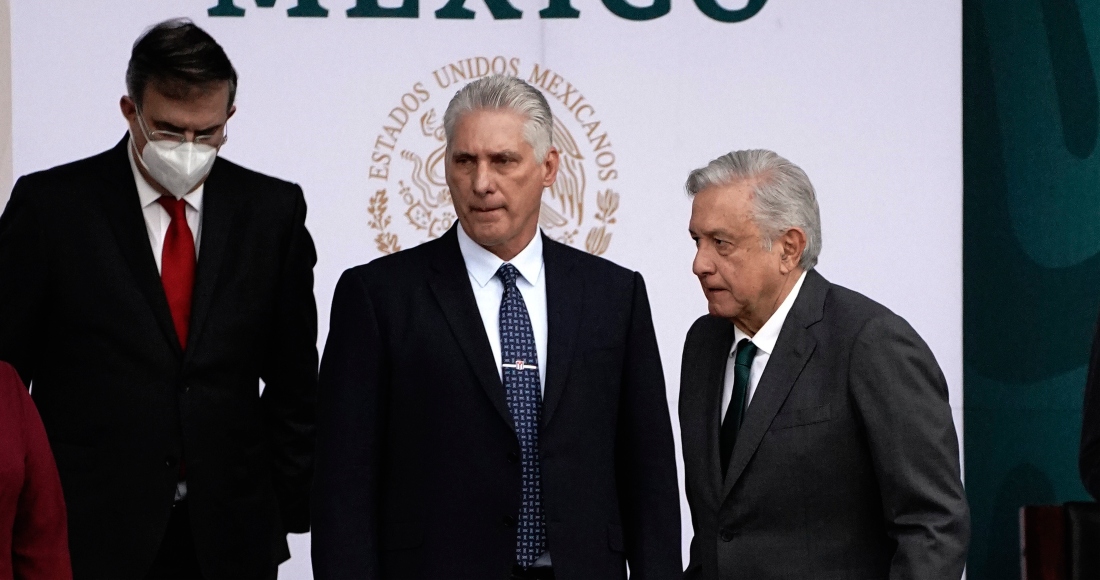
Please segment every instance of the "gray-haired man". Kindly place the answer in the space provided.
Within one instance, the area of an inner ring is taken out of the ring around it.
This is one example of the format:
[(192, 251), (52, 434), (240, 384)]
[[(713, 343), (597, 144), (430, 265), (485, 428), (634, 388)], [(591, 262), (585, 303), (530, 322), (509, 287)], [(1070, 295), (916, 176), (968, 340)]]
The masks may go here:
[(945, 580), (962, 576), (969, 534), (968, 508), (961, 483), (957, 441), (944, 378), (929, 348), (903, 319), (868, 298), (824, 280), (814, 269), (821, 246), (820, 217), (813, 187), (803, 170), (771, 151), (755, 150), (729, 153), (690, 173), (686, 187), (693, 200), (689, 231), (697, 246), (693, 267), (708, 301), (710, 314), (695, 321), (684, 347), (679, 409), (688, 495), (694, 529), (687, 579), (873, 578)]
[(558, 154), (551, 144), (551, 113), (541, 93), (518, 79), (495, 75), (470, 83), (453, 98), (443, 119), (447, 135), (446, 178), (460, 223), (438, 239), (347, 271), (336, 289), (319, 390), (318, 445), (313, 506), (313, 561), (316, 578), (625, 579), (627, 562), (633, 578), (672, 579), (681, 576), (679, 513), (673, 441), (661, 367), (644, 284), (639, 274), (550, 240), (537, 231), (542, 192), (557, 178)]

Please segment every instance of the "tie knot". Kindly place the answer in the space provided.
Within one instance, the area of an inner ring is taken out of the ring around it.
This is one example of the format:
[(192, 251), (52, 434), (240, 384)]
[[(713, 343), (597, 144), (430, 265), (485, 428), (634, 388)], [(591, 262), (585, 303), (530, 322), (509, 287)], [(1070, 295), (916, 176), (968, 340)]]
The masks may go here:
[(743, 339), (738, 343), (735, 364), (741, 366), (751, 367), (752, 360), (757, 350), (757, 346), (748, 339)]
[(496, 274), (503, 282), (506, 289), (515, 286), (517, 278), (519, 274), (517, 269), (511, 264), (505, 263), (501, 265)]
[(162, 196), (156, 201), (169, 213), (173, 220), (179, 218), (185, 218), (185, 212), (186, 202), (182, 199), (178, 199), (170, 195), (160, 195)]

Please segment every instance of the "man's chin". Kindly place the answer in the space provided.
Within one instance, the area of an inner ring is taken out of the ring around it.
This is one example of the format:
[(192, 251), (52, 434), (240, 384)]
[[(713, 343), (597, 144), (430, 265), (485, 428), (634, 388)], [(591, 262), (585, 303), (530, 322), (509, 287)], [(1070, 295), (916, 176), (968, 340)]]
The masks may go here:
[(734, 311), (726, 305), (722, 304), (717, 304), (713, 302), (708, 302), (708, 310), (710, 315), (713, 316), (728, 319), (732, 318)]
[(473, 241), (484, 247), (493, 247), (507, 242), (507, 238), (506, 234), (496, 227), (486, 227), (485, 224), (476, 224), (476, 223), (466, 228), (466, 232)]

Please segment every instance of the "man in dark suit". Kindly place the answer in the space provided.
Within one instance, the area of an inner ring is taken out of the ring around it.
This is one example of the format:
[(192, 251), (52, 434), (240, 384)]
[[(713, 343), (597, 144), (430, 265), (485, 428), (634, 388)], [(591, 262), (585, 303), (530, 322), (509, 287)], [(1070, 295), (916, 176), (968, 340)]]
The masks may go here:
[(957, 441), (944, 378), (929, 348), (903, 319), (868, 298), (830, 283), (814, 270), (821, 245), (820, 216), (813, 188), (803, 170), (771, 151), (733, 151), (691, 174), (686, 186), (693, 199), (690, 232), (698, 247), (693, 267), (708, 301), (710, 314), (697, 320), (689, 331), (684, 348), (679, 409), (688, 496), (694, 531), (687, 579), (958, 579), (963, 571), (969, 535), (968, 509), (961, 483)]
[(551, 144), (552, 114), (539, 91), (513, 77), (491, 76), (471, 83), (453, 98), (443, 119), (447, 136), (446, 177), (459, 223), (441, 238), (347, 271), (337, 286), (319, 386), (317, 467), (313, 508), (313, 565), (317, 579), (625, 579), (628, 564), (632, 578), (669, 579), (681, 576), (679, 515), (673, 441), (660, 361), (645, 288), (640, 275), (548, 239), (537, 230), (542, 191), (555, 181), (559, 155)]
[(233, 106), (237, 75), (222, 49), (210, 36), (188, 21), (168, 21), (150, 29), (134, 45), (121, 106), (130, 134), (114, 148), (93, 157), (20, 178), (0, 221), (0, 359), (8, 359), (31, 386), (57, 460), (68, 509), (71, 554), (75, 578), (272, 578), (288, 555), (285, 533), (308, 531), (308, 491), (311, 479), (316, 378), (316, 310), (312, 290), (313, 244), (304, 224), (305, 206), (301, 188), (216, 158)]

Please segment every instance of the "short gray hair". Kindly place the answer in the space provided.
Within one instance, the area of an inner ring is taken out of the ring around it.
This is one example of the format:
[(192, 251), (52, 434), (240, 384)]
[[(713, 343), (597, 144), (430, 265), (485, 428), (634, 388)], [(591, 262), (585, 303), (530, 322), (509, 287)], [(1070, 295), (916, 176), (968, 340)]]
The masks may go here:
[(553, 119), (548, 103), (540, 91), (522, 80), (515, 77), (497, 74), (485, 77), (470, 83), (457, 92), (448, 105), (443, 120), (448, 148), (450, 146), (458, 120), (464, 114), (479, 110), (503, 110), (518, 113), (527, 119), (524, 126), (524, 138), (533, 149), (537, 162), (541, 163), (552, 146), (552, 131)]
[(690, 173), (685, 186), (688, 194), (692, 196), (710, 187), (730, 185), (741, 182), (751, 182), (753, 190), (753, 220), (762, 231), (765, 249), (770, 249), (774, 241), (789, 228), (798, 227), (806, 233), (806, 247), (801, 256), (799, 264), (806, 271), (815, 267), (822, 247), (820, 214), (815, 191), (806, 173), (798, 166), (772, 151), (759, 149), (734, 151), (713, 160), (709, 164)]

